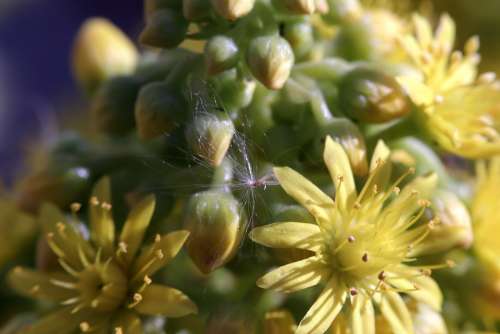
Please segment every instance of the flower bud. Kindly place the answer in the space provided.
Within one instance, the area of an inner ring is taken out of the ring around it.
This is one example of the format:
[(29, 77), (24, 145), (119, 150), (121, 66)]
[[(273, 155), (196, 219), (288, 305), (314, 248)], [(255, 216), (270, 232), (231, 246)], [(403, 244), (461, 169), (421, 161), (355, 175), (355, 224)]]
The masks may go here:
[(358, 0), (327, 0), (328, 6), (329, 9), (324, 17), (331, 23), (346, 22), (355, 20), (360, 17), (363, 11), (361, 6)]
[(291, 334), (295, 333), (296, 323), (292, 315), (289, 311), (285, 310), (268, 311), (264, 317), (263, 330), (263, 334)]
[(185, 226), (191, 233), (187, 245), (189, 255), (200, 271), (207, 274), (228, 262), (234, 255), (239, 245), (246, 223), (246, 218), (240, 204), (231, 194), (220, 191), (210, 190), (195, 194), (190, 199), (186, 208), (186, 213), (184, 221)]
[(67, 207), (72, 203), (78, 200), (83, 193), (88, 190), (91, 184), (91, 178), (90, 171), (85, 167), (81, 166), (66, 168), (68, 169), (59, 166), (46, 169), (28, 176), (19, 184), (18, 189), (21, 209), (31, 212), (36, 212), (39, 206), (43, 202), (51, 202), (61, 207)]
[(452, 192), (443, 190), (439, 190), (433, 195), (432, 202), (432, 207), (434, 212), (434, 216), (431, 222), (430, 230), (428, 235), (421, 244), (417, 246), (421, 254), (431, 254), (450, 250), (452, 248), (457, 247), (468, 248), (472, 245), (473, 235), (470, 215), (464, 203)]
[(289, 43), (282, 37), (276, 35), (272, 36), (263, 36), (255, 38), (251, 41), (247, 51), (247, 62), (253, 75), (268, 88), (276, 90), (282, 88), (289, 76), (294, 62), (294, 56), (293, 51)]
[(235, 68), (223, 72), (213, 77), (212, 76), (212, 81), (224, 106), (230, 110), (233, 109), (239, 109), (247, 107), (252, 102), (253, 96), (256, 86), (256, 81), (252, 78), (240, 76)]
[(366, 68), (357, 68), (347, 73), (342, 79), (340, 85), (339, 99), (342, 110), (352, 118), (364, 122), (378, 123), (385, 122), (401, 117), (411, 111), (411, 105), (407, 96), (402, 88), (393, 77), (384, 74), (378, 71)]
[(301, 15), (309, 15), (314, 13), (316, 9), (316, 5), (315, 0), (281, 0), (283, 5), (287, 8), (287, 10), (294, 14)]
[(155, 11), (147, 20), (146, 26), (140, 35), (139, 39), (141, 43), (152, 47), (169, 48), (173, 48), (180, 44), (184, 39), (187, 32), (188, 23), (182, 14), (179, 13), (170, 9), (160, 9), (162, 10)]
[(114, 76), (129, 74), (134, 71), (138, 60), (138, 51), (134, 45), (123, 32), (109, 21), (102, 18), (92, 18), (85, 21), (81, 27), (74, 42), (72, 61), (74, 74), (77, 80), (86, 91), (92, 92), (104, 81)]
[(314, 43), (314, 38), (312, 25), (307, 22), (303, 21), (298, 22), (294, 22), (285, 25), (284, 32), (284, 38), (288, 41), (292, 48), (296, 57), (300, 58), (306, 55), (311, 49)]
[(238, 60), (238, 48), (234, 41), (231, 38), (221, 35), (213, 37), (209, 40), (205, 46), (205, 63), (209, 74), (213, 75), (231, 68), (235, 66)]
[(135, 107), (135, 118), (137, 126), (138, 135), (143, 139), (151, 139), (164, 134), (169, 133), (181, 123), (185, 120), (184, 102), (167, 83), (161, 82), (154, 82), (145, 86), (140, 90)]
[(322, 162), (322, 153), (324, 149), (324, 141), (327, 136), (331, 136), (336, 141), (342, 145), (347, 154), (353, 170), (354, 174), (358, 176), (363, 176), (367, 174), (368, 170), (367, 151), (364, 138), (357, 126), (347, 119), (338, 119), (325, 126), (321, 127), (320, 130), (314, 140), (311, 148), (308, 153), (309, 158), (313, 163)]
[(228, 20), (233, 21), (248, 14), (253, 8), (255, 4), (255, 0), (211, 0), (212, 5), (216, 12), (221, 16)]
[(134, 114), (135, 103), (140, 87), (140, 82), (133, 77), (123, 77), (114, 78), (104, 83), (98, 91), (92, 102), (91, 109), (92, 118), (98, 130), (109, 134), (121, 135), (125, 134), (134, 128), (135, 123)]
[(185, 18), (189, 21), (199, 21), (209, 16), (210, 10), (210, 0), (183, 0), (183, 14)]
[(214, 166), (219, 166), (223, 160), (230, 145), (235, 131), (234, 125), (232, 121), (224, 115), (204, 114), (195, 118), (193, 122), (186, 132), (186, 136), (192, 150), (198, 155)]

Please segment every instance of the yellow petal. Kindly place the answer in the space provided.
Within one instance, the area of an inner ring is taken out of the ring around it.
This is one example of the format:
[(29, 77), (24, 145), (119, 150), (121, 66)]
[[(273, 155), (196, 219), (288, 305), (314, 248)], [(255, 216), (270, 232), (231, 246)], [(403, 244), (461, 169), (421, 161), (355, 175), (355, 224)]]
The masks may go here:
[(277, 167), (273, 169), (275, 175), (284, 191), (304, 207), (318, 220), (327, 219), (334, 206), (333, 200), (312, 183), (300, 174), (292, 169), (287, 167)]
[(412, 17), (415, 28), (415, 33), (417, 37), (419, 43), (423, 49), (427, 49), (431, 44), (433, 38), (433, 34), (431, 25), (430, 25), (429, 21), (422, 16), (417, 14)]
[(148, 247), (146, 247), (136, 259), (133, 264), (132, 268), (132, 281), (142, 281), (146, 275), (151, 276), (174, 258), (180, 250), (186, 241), (190, 233), (185, 230), (178, 230), (160, 237), (159, 235), (155, 238), (155, 242)]
[(345, 211), (351, 208), (357, 196), (354, 180), (348, 157), (341, 145), (335, 142), (329, 135), (326, 140), (323, 158), (335, 185), (336, 192), (335, 199), (340, 209), (345, 210)]
[[(417, 269), (405, 266), (401, 266), (396, 273), (387, 272), (388, 282), (398, 289), (409, 291), (406, 293), (417, 300), (430, 306), (436, 311), (440, 312), (443, 298), (441, 291), (437, 283), (430, 277), (424, 275)], [(411, 279), (399, 278), (397, 276), (411, 276)]]
[(124, 244), (126, 248), (125, 258), (127, 263), (130, 263), (135, 256), (141, 245), (147, 228), (148, 227), (155, 208), (155, 199), (154, 195), (149, 195), (132, 208), (120, 234), (120, 242)]
[(335, 277), (331, 278), (318, 298), (306, 314), (300, 323), (296, 331), (296, 334), (322, 334), (326, 332), (343, 307), (347, 294), (346, 288), (342, 285), (340, 285), (337, 279)]
[(452, 18), (447, 14), (443, 14), (440, 19), (439, 25), (436, 31), (436, 41), (440, 47), (442, 47), (442, 51), (446, 53), (450, 53), (453, 47), (455, 41), (455, 37), (456, 29), (455, 24)]
[(80, 232), (76, 230), (74, 226), (66, 223), (64, 216), (57, 207), (49, 203), (44, 203), (40, 210), (40, 221), (49, 245), (55, 254), (73, 268), (78, 270), (83, 268), (79, 254), (79, 249), (89, 258), (95, 257), (95, 252), (89, 244), (83, 237)]
[(263, 325), (263, 334), (294, 334), (296, 326), (295, 321), (291, 313), (286, 310), (279, 310), (275, 311), (271, 311), (266, 313)]
[(354, 303), (351, 315), (350, 321), (353, 334), (375, 334), (375, 315), (373, 305), (370, 298), (368, 298), (361, 294), (357, 294), (359, 295), (354, 296)]
[(427, 106), (433, 104), (435, 96), (433, 90), (416, 78), (411, 76), (400, 76), (395, 78), (398, 82), (405, 90), (410, 97), (413, 102), (418, 106)]
[(124, 334), (142, 334), (143, 332), (141, 319), (133, 312), (129, 311), (123, 311), (114, 317), (112, 327), (114, 331), (113, 333), (120, 333), (119, 330)]
[(249, 237), (254, 241), (265, 246), (275, 248), (296, 248), (308, 250), (316, 252), (321, 248), (323, 241), (320, 228), (316, 225), (307, 223), (289, 222), (282, 222), (280, 223), (275, 223), (255, 228), (250, 232)]
[(111, 205), (111, 192), (110, 179), (107, 177), (102, 177), (96, 184), (93, 189), (89, 204), (89, 210), (90, 234), (93, 241), (101, 248), (104, 255), (110, 255), (113, 249), (113, 244), (115, 236), (115, 228), (112, 216)]
[(379, 299), (379, 307), (381, 312), (391, 327), (394, 333), (407, 334), (413, 334), (413, 324), (411, 316), (407, 307), (400, 295), (396, 292), (391, 291), (383, 292)]
[(10, 271), (7, 277), (10, 286), (17, 292), (27, 297), (45, 300), (56, 301), (60, 302), (71, 298), (75, 296), (77, 292), (75, 290), (71, 290), (60, 287), (52, 283), (53, 280), (71, 282), (71, 277), (63, 274), (51, 274), (20, 267), (16, 267)]
[(37, 321), (33, 325), (29, 325), (26, 329), (21, 332), (24, 334), (71, 334), (75, 332), (79, 327), (80, 323), (88, 316), (88, 312), (83, 312), (71, 313), (71, 308), (64, 308), (57, 311), (51, 313)]
[(256, 284), (260, 287), (266, 289), (271, 289), (282, 292), (289, 293), (314, 286), (328, 279), (331, 272), (330, 268), (327, 267), (325, 263), (321, 262), (321, 258), (317, 256), (313, 256), (303, 260), (294, 262), (277, 268), (258, 279)]
[(198, 310), (195, 304), (184, 294), (179, 290), (165, 286), (153, 284), (149, 286), (141, 293), (142, 297), (142, 301), (134, 307), (139, 313), (147, 315), (162, 315), (168, 317), (180, 317), (191, 314), (196, 314)]

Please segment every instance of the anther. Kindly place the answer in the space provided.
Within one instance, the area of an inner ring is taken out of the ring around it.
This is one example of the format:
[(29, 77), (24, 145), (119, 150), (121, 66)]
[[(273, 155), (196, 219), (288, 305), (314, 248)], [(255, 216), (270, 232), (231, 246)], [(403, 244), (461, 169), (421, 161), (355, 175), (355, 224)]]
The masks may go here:
[(135, 303), (137, 303), (141, 302), (143, 298), (141, 294), (137, 293), (136, 292), (133, 296), (133, 299)]
[(360, 209), (361, 208), (361, 204), (359, 202), (355, 202), (357, 203), (354, 203), (354, 208), (356, 209)]
[(158, 249), (155, 253), (156, 257), (161, 260), (164, 256), (164, 254), (161, 249)]
[(411, 174), (415, 174), (416, 170), (414, 167), (410, 167), (408, 170), (408, 173)]
[(358, 293), (357, 289), (355, 288), (350, 288), (349, 292), (351, 296), (356, 296)]
[(110, 203), (104, 202), (101, 204), (101, 208), (105, 210), (109, 210), (107, 211), (111, 210), (112, 206)]
[(79, 325), (81, 332), (88, 332), (90, 331), (90, 327), (89, 323), (84, 321), (85, 322), (81, 322)]
[(446, 263), (449, 268), (452, 268), (456, 266), (456, 265), (455, 261), (451, 260), (446, 260)]
[(123, 329), (120, 327), (116, 327), (114, 330), (114, 334), (124, 334)]
[(95, 206), (99, 205), (99, 201), (97, 197), (96, 196), (92, 196), (89, 201), (90, 204)]
[(493, 72), (487, 72), (480, 75), (477, 81), (480, 84), (489, 84), (493, 83), (496, 79), (496, 74)]
[(127, 244), (125, 242), (121, 241), (120, 243), (119, 241), (118, 247), (118, 251), (122, 253), (127, 253)]
[(39, 292), (40, 288), (40, 286), (39, 285), (35, 285), (30, 289), (30, 293), (33, 294), (37, 294)]
[(144, 275), (144, 282), (146, 285), (150, 285), (152, 282), (151, 278), (150, 277), (146, 275), (145, 277)]
[(79, 203), (75, 202), (70, 205), (70, 209), (73, 213), (77, 213), (81, 208), (82, 205)]
[(437, 104), (442, 104), (444, 101), (444, 97), (441, 95), (436, 95), (434, 98), (434, 102)]
[(400, 188), (396, 186), (396, 187), (393, 188), (393, 192), (397, 195), (400, 193), (401, 189)]
[(160, 234), (156, 234), (155, 237), (154, 242), (156, 242), (157, 243), (161, 241), (161, 235)]
[(380, 281), (384, 281), (386, 277), (386, 275), (384, 271), (382, 271), (378, 274), (378, 278)]
[(362, 257), (362, 261), (364, 262), (368, 262), (368, 253), (364, 253)]
[(425, 199), (421, 199), (418, 201), (418, 205), (422, 207), (429, 207), (431, 205), (430, 201), (429, 201)]
[(355, 238), (353, 235), (351, 235), (347, 238), (348, 242), (352, 243), (355, 242), (356, 239)]

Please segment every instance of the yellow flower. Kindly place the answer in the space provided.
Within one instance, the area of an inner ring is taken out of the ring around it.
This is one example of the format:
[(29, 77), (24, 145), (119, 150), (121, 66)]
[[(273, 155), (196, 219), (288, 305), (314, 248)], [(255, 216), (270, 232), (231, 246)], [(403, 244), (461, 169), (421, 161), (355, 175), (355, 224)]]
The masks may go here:
[(110, 333), (142, 333), (140, 315), (161, 315), (169, 317), (178, 317), (197, 312), (196, 305), (180, 291), (173, 288), (152, 283), (151, 276), (169, 262), (179, 251), (189, 235), (188, 231), (177, 231), (162, 236), (157, 235), (153, 243), (141, 249), (144, 235), (153, 213), (155, 205), (155, 196), (148, 196), (137, 204), (131, 211), (119, 236), (115, 238), (115, 227), (111, 212), (109, 178), (103, 178), (95, 187), (89, 202), (90, 235), (86, 235), (62, 214), (54, 205), (46, 204), (41, 209), (41, 222), (47, 241), (64, 271), (47, 273), (26, 268), (16, 267), (9, 274), (8, 278), (11, 285), (17, 292), (35, 299), (50, 301), (59, 304), (59, 309), (42, 318), (27, 329), (24, 333), (35, 334), (72, 333), (79, 328), (81, 332)]
[(478, 180), (471, 210), (472, 215), (475, 241), (474, 248), (476, 253), (487, 272), (486, 279), (491, 282), (495, 290), (500, 294), (500, 212), (498, 204), (498, 199), (500, 196), (500, 155), (490, 160), (488, 167), (485, 162), (478, 162), (477, 174)]
[(464, 53), (457, 51), (451, 52), (455, 41), (455, 25), (452, 19), (447, 15), (442, 16), (438, 27), (434, 35), (429, 21), (415, 14), (414, 18), (415, 36), (407, 35), (401, 38), (401, 43), (417, 69), (415, 75), (400, 76), (398, 80), (419, 108), (417, 115), (419, 122), (425, 130), (441, 147), (449, 152), (468, 158), (478, 158), (487, 157), (500, 152), (500, 90), (493, 73), (486, 73), (477, 79), (477, 67), (480, 57), (478, 53), (479, 43), (478, 37), (473, 37), (466, 43)]
[(438, 178), (434, 175), (417, 178), (400, 190), (397, 186), (404, 176), (389, 186), (391, 167), (388, 157), (390, 152), (383, 142), (378, 143), (372, 161), (369, 176), (361, 192), (357, 194), (351, 169), (347, 155), (340, 145), (328, 137), (325, 145), (324, 160), (337, 190), (335, 201), (297, 172), (287, 167), (275, 168), (274, 172), (282, 188), (313, 215), (317, 224), (294, 222), (281, 222), (255, 228), (249, 236), (256, 242), (269, 247), (305, 249), (314, 252), (313, 256), (280, 267), (261, 277), (256, 284), (262, 288), (268, 288), (288, 293), (308, 288), (323, 283), (324, 289), (299, 324), (296, 334), (322, 334), (327, 330), (344, 307), (349, 307), (349, 326), (353, 333), (375, 333), (375, 320), (373, 302), (375, 302), (396, 334), (413, 333), (411, 316), (399, 292), (403, 292), (439, 311), (442, 299), (438, 285), (429, 277), (429, 267), (411, 267), (405, 264), (418, 256), (418, 246), (428, 233), (428, 225), (414, 226), (424, 211), (429, 202), (425, 199), (435, 187)]

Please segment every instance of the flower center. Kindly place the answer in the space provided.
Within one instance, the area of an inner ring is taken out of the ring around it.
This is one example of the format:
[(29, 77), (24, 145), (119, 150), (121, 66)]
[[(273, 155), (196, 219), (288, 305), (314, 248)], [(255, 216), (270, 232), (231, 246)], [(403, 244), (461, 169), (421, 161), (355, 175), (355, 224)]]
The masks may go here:
[(83, 271), (79, 273), (78, 282), (78, 289), (83, 303), (92, 308), (101, 311), (112, 311), (119, 307), (123, 302), (127, 293), (127, 279), (119, 266), (112, 261), (109, 262), (93, 264), (86, 267)]

